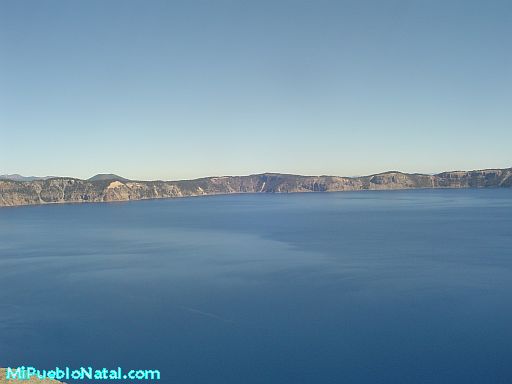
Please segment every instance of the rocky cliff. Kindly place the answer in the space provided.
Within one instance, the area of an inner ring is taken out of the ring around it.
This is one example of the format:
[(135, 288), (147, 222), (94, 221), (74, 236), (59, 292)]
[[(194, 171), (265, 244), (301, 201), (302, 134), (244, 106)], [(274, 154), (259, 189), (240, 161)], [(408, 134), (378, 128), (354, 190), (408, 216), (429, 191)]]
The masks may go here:
[(172, 181), (133, 181), (120, 178), (112, 179), (94, 179), (84, 180), (72, 178), (56, 178), (28, 181), (0, 180), (0, 206), (10, 206), (53, 203), (95, 202), (121, 201), (219, 194), (246, 193), (331, 192), (336, 191), (375, 190), (425, 188), (475, 188), (512, 187), (512, 168), (506, 169), (489, 169), (485, 170), (444, 172), (436, 175), (412, 174), (397, 172), (388, 172), (364, 177), (304, 176), (272, 173), (244, 176), (211, 177), (192, 180)]

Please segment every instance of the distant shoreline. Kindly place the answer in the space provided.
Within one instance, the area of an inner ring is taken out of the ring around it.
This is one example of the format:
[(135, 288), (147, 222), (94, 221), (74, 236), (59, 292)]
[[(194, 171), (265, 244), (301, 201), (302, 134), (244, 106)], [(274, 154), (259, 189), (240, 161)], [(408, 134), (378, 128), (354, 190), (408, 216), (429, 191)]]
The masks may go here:
[(320, 176), (307, 176), (271, 173), (243, 176), (226, 176), (174, 181), (141, 181), (129, 180), (113, 174), (99, 175), (87, 180), (65, 177), (44, 178), (27, 181), (0, 179), (0, 207), (8, 207), (47, 204), (107, 202), (117, 202), (217, 195), (257, 193), (335, 192), (373, 190), (447, 189), (476, 188), (512, 188), (512, 168), (504, 169), (487, 169), (471, 171), (450, 171), (433, 175), (421, 174), (411, 174), (393, 171), (358, 177)]
[(223, 193), (196, 195), (179, 196), (171, 197), (157, 197), (126, 200), (92, 201), (66, 201), (48, 202), (33, 204), (25, 204), (4, 206), (0, 205), (0, 209), (11, 209), (35, 207), (54, 205), (81, 205), (120, 204), (138, 202), (162, 201), (171, 200), (191, 199), (213, 197), (232, 196), (255, 195), (289, 195), (312, 194), (324, 194), (347, 193), (382, 192), (420, 191), (430, 191), (449, 190), (453, 191), (462, 190), (468, 191), (473, 190), (499, 190), (505, 188), (497, 187), (469, 187), (465, 188), (449, 187), (441, 187), (437, 188), (408, 188), (386, 189), (369, 189), (355, 190), (333, 191), (324, 192), (320, 191), (276, 192), (269, 193), (255, 192), (245, 192)]

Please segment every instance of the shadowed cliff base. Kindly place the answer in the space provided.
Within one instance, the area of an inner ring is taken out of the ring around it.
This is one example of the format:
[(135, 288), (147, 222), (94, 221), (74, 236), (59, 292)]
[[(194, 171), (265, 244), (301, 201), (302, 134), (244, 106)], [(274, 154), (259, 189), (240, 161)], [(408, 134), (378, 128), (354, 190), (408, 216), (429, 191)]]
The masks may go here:
[(285, 174), (269, 173), (245, 176), (233, 176), (209, 177), (191, 180), (169, 181), (138, 181), (128, 180), (115, 175), (103, 175), (86, 180), (66, 177), (59, 177), (27, 181), (11, 180), (0, 180), (0, 207), (55, 203), (107, 202), (222, 194), (245, 193), (282, 193), (305, 192), (329, 192), (371, 190), (420, 189), (435, 188), (485, 188), (512, 187), (512, 168), (505, 169), (490, 169), (470, 171), (453, 171), (440, 173), (435, 175), (417, 174), (410, 174), (394, 171), (359, 177), (317, 176), (305, 176)]

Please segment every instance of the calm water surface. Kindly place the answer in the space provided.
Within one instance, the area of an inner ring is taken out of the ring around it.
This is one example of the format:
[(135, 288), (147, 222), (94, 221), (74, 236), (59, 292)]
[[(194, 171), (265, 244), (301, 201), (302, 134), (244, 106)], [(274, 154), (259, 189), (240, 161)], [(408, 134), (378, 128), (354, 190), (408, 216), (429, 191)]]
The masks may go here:
[(451, 383), (512, 383), (512, 189), (405, 191), (275, 195), (238, 195), (107, 204), (57, 205), (0, 209), (0, 366), (31, 365), (46, 369), (58, 365), (160, 369), (164, 384), (212, 383), (227, 384), (260, 383)]

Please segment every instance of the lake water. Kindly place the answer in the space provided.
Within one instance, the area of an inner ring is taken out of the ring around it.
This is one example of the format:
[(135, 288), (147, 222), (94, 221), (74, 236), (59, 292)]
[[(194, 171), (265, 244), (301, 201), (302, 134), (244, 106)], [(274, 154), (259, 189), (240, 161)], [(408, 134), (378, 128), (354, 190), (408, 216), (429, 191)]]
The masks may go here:
[(465, 383), (492, 384), (512, 382), (512, 189), (491, 190), (432, 190), (271, 195), (236, 195), (105, 204), (50, 205), (0, 209), (0, 366), (32, 365), (40, 368), (85, 366), (160, 369), (163, 384), (214, 383), (224, 384), (323, 383)]

